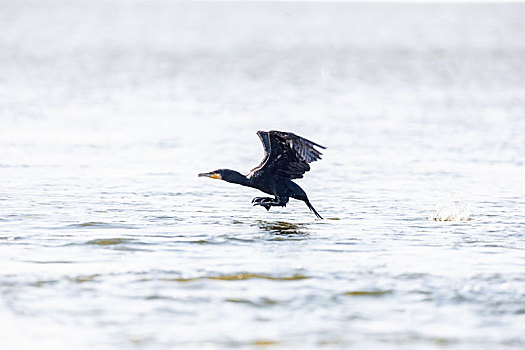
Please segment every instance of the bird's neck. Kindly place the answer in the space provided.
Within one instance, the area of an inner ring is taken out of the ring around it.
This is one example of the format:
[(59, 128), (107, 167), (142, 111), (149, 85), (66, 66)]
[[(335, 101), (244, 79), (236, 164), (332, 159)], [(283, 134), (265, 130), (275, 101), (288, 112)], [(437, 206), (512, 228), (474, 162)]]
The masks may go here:
[(248, 178), (244, 175), (243, 175), (236, 171), (231, 171), (227, 178), (223, 178), (223, 180), (224, 180), (231, 183), (239, 184), (245, 186), (250, 186), (250, 182)]

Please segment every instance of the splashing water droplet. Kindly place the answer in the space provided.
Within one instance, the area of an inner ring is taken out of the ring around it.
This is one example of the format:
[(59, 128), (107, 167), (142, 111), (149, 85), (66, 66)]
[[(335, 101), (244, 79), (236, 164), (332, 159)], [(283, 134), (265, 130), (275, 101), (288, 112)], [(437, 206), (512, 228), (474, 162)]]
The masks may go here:
[(436, 221), (451, 221), (455, 222), (462, 221), (469, 221), (471, 214), (471, 208), (470, 204), (459, 200), (452, 196), (449, 199), (441, 201), (437, 204), (435, 210), (429, 215), (429, 219)]

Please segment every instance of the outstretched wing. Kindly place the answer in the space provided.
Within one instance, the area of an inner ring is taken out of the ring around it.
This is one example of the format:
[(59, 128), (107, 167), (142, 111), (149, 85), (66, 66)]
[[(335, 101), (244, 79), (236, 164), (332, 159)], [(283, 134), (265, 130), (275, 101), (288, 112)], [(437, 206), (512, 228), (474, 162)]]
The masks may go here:
[(263, 160), (259, 166), (253, 169), (250, 175), (253, 176), (257, 173), (260, 175), (267, 174), (274, 174), (284, 178), (295, 179), (303, 177), (304, 173), (310, 170), (309, 162), (310, 163), (321, 159), (321, 153), (314, 147), (326, 148), (318, 144), (289, 132), (272, 131), (268, 132), (258, 131), (257, 133), (263, 144), (265, 155)]
[(264, 166), (268, 159), (271, 152), (271, 147), (268, 132), (260, 131), (258, 131), (257, 134), (259, 137), (263, 145), (264, 155), (263, 159), (260, 164), (251, 170), (247, 177), (249, 178), (251, 177)]

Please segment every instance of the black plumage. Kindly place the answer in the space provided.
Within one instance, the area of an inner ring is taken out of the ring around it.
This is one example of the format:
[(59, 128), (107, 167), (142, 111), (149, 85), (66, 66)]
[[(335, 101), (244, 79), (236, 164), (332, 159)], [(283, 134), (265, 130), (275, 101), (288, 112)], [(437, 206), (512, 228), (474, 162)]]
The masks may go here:
[(308, 207), (318, 218), (322, 218), (310, 203), (306, 194), (293, 180), (302, 178), (305, 172), (310, 170), (310, 163), (321, 159), (321, 154), (315, 147), (326, 149), (323, 146), (289, 132), (273, 131), (258, 131), (257, 133), (263, 145), (264, 155), (262, 162), (245, 176), (236, 171), (227, 169), (221, 169), (199, 175), (223, 180), (258, 189), (268, 194), (275, 196), (275, 198), (265, 197), (257, 197), (252, 200), (253, 205), (261, 205), (268, 210), (273, 206), (285, 206), (290, 197), (296, 199), (304, 201)]

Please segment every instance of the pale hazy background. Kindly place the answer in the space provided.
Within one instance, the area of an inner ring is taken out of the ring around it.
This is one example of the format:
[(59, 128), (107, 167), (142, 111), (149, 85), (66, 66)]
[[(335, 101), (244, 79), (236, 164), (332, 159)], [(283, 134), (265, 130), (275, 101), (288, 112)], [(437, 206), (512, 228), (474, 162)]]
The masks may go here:
[[(0, 336), (2, 349), (42, 348), (67, 349), (279, 348), (468, 349), (522, 349), (525, 345), (524, 201), (525, 127), (525, 4), (267, 3), (242, 3), (147, 1), (0, 1)], [(258, 129), (291, 131), (327, 146), (323, 159), (299, 182), (325, 220), (318, 222), (302, 203), (293, 201), (285, 208), (266, 211), (250, 204), (258, 193), (251, 189), (195, 177), (200, 172), (226, 167), (246, 172), (260, 161), (263, 151), (255, 133)]]

